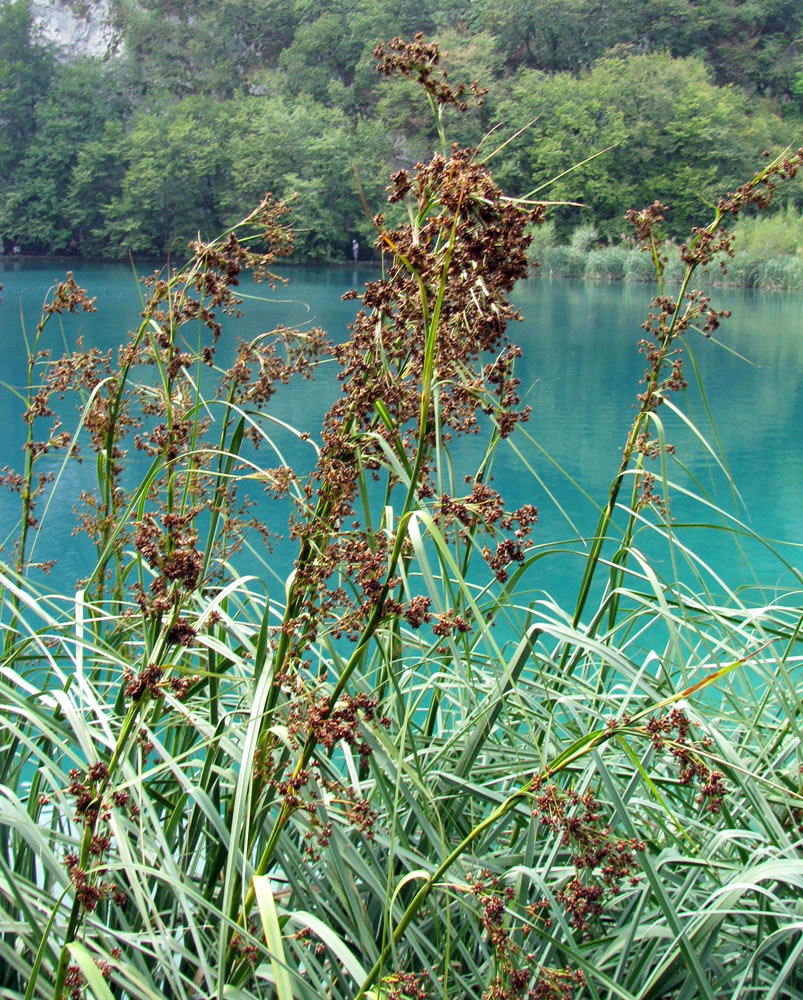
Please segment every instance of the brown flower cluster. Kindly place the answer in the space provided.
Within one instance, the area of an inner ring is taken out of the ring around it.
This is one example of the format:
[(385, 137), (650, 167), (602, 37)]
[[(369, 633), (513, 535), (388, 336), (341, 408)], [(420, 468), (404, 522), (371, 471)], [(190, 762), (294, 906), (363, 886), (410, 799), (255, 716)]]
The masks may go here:
[[(273, 285), (280, 280), (270, 269), (276, 258), (292, 251), (292, 240), (284, 221), (288, 208), (267, 198), (242, 225), (256, 226), (268, 250), (257, 254), (231, 231), (225, 241), (193, 243), (194, 259), (185, 271), (167, 276), (157, 273), (145, 281), (150, 292), (143, 314), (145, 322), (120, 355), (123, 368), (154, 365), (159, 369), (159, 379), (130, 388), (130, 398), (137, 401), (142, 416), (135, 446), (164, 462), (163, 472), (150, 494), (155, 504), (134, 524), (133, 539), (135, 548), (155, 575), (148, 592), (136, 587), (135, 599), (146, 616), (157, 616), (179, 608), (188, 595), (207, 582), (199, 578), (206, 554), (198, 546), (197, 517), (207, 510), (220, 520), (219, 540), (225, 539), (228, 554), (237, 549), (248, 531), (255, 527), (269, 547), (273, 537), (265, 526), (248, 515), (253, 499), (238, 500), (237, 485), (233, 479), (215, 478), (215, 449), (204, 444), (209, 422), (198, 418), (196, 397), (184, 372), (199, 360), (180, 347), (180, 331), (184, 324), (201, 322), (212, 335), (201, 351), (200, 361), (213, 365), (222, 315), (238, 315), (240, 302), (236, 292), (245, 270)], [(250, 342), (239, 345), (235, 361), (219, 382), (218, 395), (225, 403), (253, 411), (263, 409), (279, 385), (287, 383), (294, 373), (311, 378), (317, 358), (328, 349), (321, 330), (298, 332), (281, 327)], [(191, 645), (195, 633), (181, 617), (171, 628), (169, 640), (178, 644)], [(88, 498), (88, 528), (108, 517), (108, 505), (96, 505)], [(180, 508), (169, 498), (176, 486), (184, 488), (185, 503)], [(288, 469), (275, 491), (285, 490), (293, 478)], [(260, 441), (258, 430), (253, 426), (246, 432), (256, 447)], [(118, 425), (122, 405), (115, 410)]]
[[(386, 77), (397, 73), (417, 82), (434, 101), (437, 106), (453, 105), (463, 112), (468, 108), (464, 99), (465, 85), (461, 84), (456, 87), (449, 87), (447, 70), (439, 66), (441, 57), (437, 43), (424, 41), (423, 33), (418, 32), (412, 42), (408, 42), (397, 36), (387, 43), (381, 43), (374, 49), (374, 57), (377, 61), (377, 70)], [(471, 88), (479, 104), (485, 91), (480, 90), (475, 82)]]
[(142, 610), (149, 615), (170, 611), (174, 604), (196, 589), (199, 584), (203, 557), (197, 546), (197, 530), (194, 526), (195, 519), (200, 512), (200, 508), (195, 507), (181, 514), (164, 511), (158, 516), (149, 512), (135, 525), (134, 545), (146, 562), (156, 573), (148, 595), (137, 585), (136, 599)]
[(250, 343), (240, 342), (235, 363), (225, 374), (218, 395), (222, 395), (225, 389), (238, 388), (237, 400), (259, 410), (269, 401), (280, 384), (287, 384), (291, 377), (299, 375), (305, 379), (313, 378), (315, 363), (330, 350), (325, 333), (319, 327), (301, 332), (280, 325), (270, 333)]
[[(585, 980), (582, 971), (548, 967), (539, 963), (535, 952), (526, 952), (513, 938), (513, 928), (532, 933), (536, 928), (538, 918), (533, 922), (522, 922), (515, 919), (510, 907), (515, 897), (515, 889), (486, 869), (475, 876), (467, 875), (467, 886), (480, 905), (480, 920), (494, 953), (495, 975), (493, 981), (482, 995), (482, 1000), (516, 1000), (521, 997), (530, 1000), (573, 1000), (575, 988), (583, 987)], [(528, 906), (528, 915), (532, 916), (532, 908)]]
[[(776, 160), (754, 178), (720, 200), (718, 206), (720, 218), (728, 214), (735, 220), (746, 207), (753, 206), (763, 210), (770, 205), (778, 180), (793, 179), (803, 163), (803, 146), (794, 153)], [(705, 228), (694, 227), (693, 238), (681, 247), (681, 260), (688, 264), (706, 266), (719, 254), (733, 256), (733, 235), (719, 224)], [(721, 267), (724, 273), (726, 269), (723, 263)]]
[(609, 827), (602, 820), (601, 806), (591, 792), (579, 793), (573, 789), (566, 791), (551, 781), (546, 783), (538, 776), (533, 783), (535, 797), (533, 816), (544, 826), (560, 837), (562, 845), (569, 849), (576, 875), (557, 891), (556, 898), (561, 904), (575, 929), (584, 934), (590, 933), (592, 924), (602, 917), (606, 903), (621, 892), (624, 883), (636, 884), (638, 879), (635, 853), (645, 849), (644, 842), (614, 837)]
[(531, 543), (529, 536), (537, 520), (538, 512), (533, 505), (527, 504), (509, 514), (505, 509), (504, 500), (498, 492), (486, 484), (478, 481), (473, 483), (471, 495), (461, 498), (454, 498), (445, 493), (441, 496), (435, 509), (435, 522), (445, 528), (451, 525), (457, 525), (459, 538), (465, 539), (480, 532), (493, 538), (501, 532), (512, 532), (511, 537), (503, 537), (496, 544), (495, 551), (486, 545), (483, 549), (483, 556), (499, 581), (504, 582), (508, 575), (507, 567), (514, 562), (522, 562)]
[(76, 284), (72, 271), (68, 271), (64, 282), (57, 282), (53, 295), (44, 306), (38, 328), (41, 333), (48, 319), (55, 314), (61, 315), (65, 312), (75, 313), (79, 311), (94, 312), (96, 299), (90, 299), (84, 289)]
[[(173, 675), (165, 679), (163, 667), (157, 664), (148, 664), (136, 675), (127, 665), (122, 672), (125, 683), (125, 695), (138, 704), (147, 693), (154, 700), (162, 697), (166, 689), (170, 690), (176, 699), (181, 700), (186, 697), (190, 690), (200, 682), (200, 674), (187, 674), (183, 676)], [(180, 618), (168, 631), (168, 639), (177, 643), (176, 632), (183, 636), (187, 632), (187, 638), (181, 644), (190, 645), (196, 631)]]
[(78, 854), (68, 851), (64, 859), (77, 901), (82, 911), (86, 913), (92, 913), (103, 899), (111, 899), (118, 907), (126, 906), (127, 894), (116, 882), (104, 880), (104, 859), (111, 849), (112, 841), (109, 825), (113, 808), (127, 808), (132, 817), (136, 815), (136, 809), (126, 791), (119, 791), (107, 796), (108, 768), (104, 762), (96, 762), (83, 772), (75, 767), (68, 772), (69, 783), (65, 792), (74, 800), (74, 820), (83, 824), (91, 833), (86, 858), (92, 861), (91, 868), (87, 869)]
[[(222, 241), (192, 243), (194, 258), (183, 271), (157, 272), (144, 280), (148, 293), (140, 326), (120, 349), (115, 368), (111, 355), (81, 348), (53, 361), (45, 351), (29, 357), (29, 369), (44, 368), (40, 384), (33, 383), (23, 418), (32, 429), (26, 446), (34, 460), (54, 449), (70, 446), (72, 439), (52, 410), (51, 399), (80, 393), (84, 429), (94, 450), (102, 457), (105, 482), (97, 495), (88, 491), (81, 494), (77, 530), (87, 533), (99, 550), (111, 558), (110, 539), (119, 554), (130, 539), (126, 529), (120, 530), (119, 517), (129, 498), (122, 484), (125, 436), (134, 429), (136, 448), (164, 461), (164, 478), (153, 483), (154, 505), (138, 527), (138, 541), (160, 575), (152, 598), (139, 594), (140, 604), (149, 613), (159, 613), (168, 607), (166, 578), (174, 588), (192, 590), (197, 584), (198, 555), (190, 524), (204, 506), (226, 509), (226, 537), (236, 546), (250, 525), (234, 502), (234, 488), (226, 486), (207, 496), (202, 471), (214, 450), (200, 446), (209, 423), (196, 412), (197, 400), (186, 371), (199, 360), (213, 365), (222, 315), (237, 315), (240, 302), (236, 292), (245, 270), (274, 285), (279, 280), (270, 268), (277, 258), (292, 251), (292, 237), (284, 219), (289, 208), (266, 197), (256, 210)], [(230, 402), (259, 409), (294, 372), (309, 378), (315, 358), (325, 349), (321, 331), (293, 332), (280, 328), (252, 345), (242, 345), (234, 366), (220, 383)], [(39, 333), (53, 315), (82, 310), (94, 311), (94, 304), (68, 271), (66, 280), (58, 284), (43, 308)], [(0, 482), (21, 495), (26, 525), (36, 527), (34, 512), (38, 496), (53, 479), (49, 472), (27, 478), (4, 468)], [(179, 333), (186, 323), (202, 324), (210, 335), (197, 358), (182, 346)], [(173, 503), (159, 500), (159, 490), (171, 479), (199, 504), (177, 515)], [(175, 546), (177, 531), (162, 523), (166, 540), (158, 543), (153, 525), (167, 516), (184, 517), (184, 535)], [(52, 425), (45, 434), (33, 434), (33, 424), (49, 419)], [(99, 595), (103, 591), (105, 575), (101, 566), (96, 576)], [(134, 380), (149, 369), (157, 371), (153, 380)], [(244, 227), (249, 233), (245, 243), (236, 234)], [(72, 454), (78, 458), (78, 446), (72, 445)]]
[[(640, 383), (646, 387), (637, 396), (640, 416), (654, 411), (662, 404), (669, 393), (681, 392), (687, 388), (683, 365), (683, 352), (678, 340), (693, 326), (702, 319), (701, 331), (707, 337), (717, 329), (721, 320), (730, 316), (730, 311), (712, 309), (710, 299), (699, 290), (693, 289), (686, 293), (683, 301), (677, 301), (670, 296), (662, 294), (654, 298), (646, 319), (642, 325), (648, 336), (638, 341), (638, 349), (648, 363)], [(665, 501), (655, 487), (656, 478), (652, 473), (641, 471), (639, 475), (639, 494), (636, 501), (639, 508), (653, 505), (662, 516), (666, 517)], [(651, 441), (643, 431), (632, 443), (634, 452), (654, 458), (660, 453), (657, 442)], [(637, 231), (640, 225), (648, 235), (655, 220), (648, 209), (637, 218)], [(673, 445), (667, 445), (667, 453), (674, 454)]]
[(766, 208), (770, 203), (778, 180), (790, 180), (794, 178), (803, 163), (803, 147), (799, 147), (793, 154), (783, 156), (774, 162), (764, 171), (751, 181), (746, 183), (720, 201), (719, 206), (721, 212), (728, 212), (736, 218), (741, 210), (751, 204)]
[(430, 997), (426, 977), (422, 974), (411, 972), (399, 971), (385, 977), (382, 981), (382, 996), (390, 1000), (426, 1000)]
[[(744, 209), (753, 206), (759, 210), (767, 208), (771, 203), (778, 181), (794, 178), (803, 161), (803, 146), (794, 153), (776, 160), (754, 178), (720, 200), (718, 205), (719, 217), (730, 215), (735, 221)], [(684, 263), (705, 267), (718, 255), (733, 257), (733, 235), (718, 220), (715, 226), (693, 228), (693, 238), (681, 247), (681, 259)], [(727, 270), (723, 260), (719, 263), (724, 274)]]
[(665, 216), (670, 210), (671, 206), (663, 204), (657, 200), (650, 205), (640, 211), (631, 209), (626, 212), (625, 217), (634, 228), (642, 252), (651, 250), (653, 240), (659, 242), (662, 238), (661, 224), (665, 221)]
[(353, 748), (360, 757), (360, 769), (364, 770), (372, 750), (364, 739), (361, 729), (365, 726), (387, 726), (391, 721), (385, 717), (379, 718), (376, 713), (378, 701), (364, 694), (342, 696), (334, 708), (330, 707), (328, 698), (323, 694), (315, 695), (301, 676), (297, 674), (293, 677), (284, 677), (281, 682), (292, 696), (288, 717), (287, 736), (297, 746), (310, 740), (320, 751), (311, 759), (308, 766), (298, 767), (285, 760), (286, 769), (282, 778), (276, 764), (281, 755), (275, 740), (268, 740), (256, 755), (254, 773), (259, 782), (270, 787), (281, 798), (284, 811), (288, 815), (299, 811), (305, 813), (304, 855), (309, 861), (318, 861), (332, 834), (332, 821), (318, 816), (322, 790), (327, 794), (327, 810), (338, 812), (350, 827), (368, 840), (373, 840), (377, 812), (366, 799), (336, 777), (329, 777), (321, 755), (329, 754), (341, 743)]
[(244, 959), (249, 966), (253, 967), (258, 963), (260, 956), (260, 949), (256, 942), (258, 939), (258, 929), (254, 921), (248, 920), (248, 938), (238, 932), (234, 934), (231, 941), (231, 947), (233, 951)]
[[(70, 964), (67, 968), (64, 981), (70, 1000), (82, 1000), (87, 996), (85, 979), (78, 965)], [(101, 959), (95, 959), (95, 964), (104, 980), (111, 979), (112, 967), (108, 961)], [(118, 953), (115, 957), (119, 957), (119, 949), (111, 950)]]
[[(92, 913), (103, 899), (111, 899), (117, 906), (124, 907), (128, 898), (126, 892), (114, 881), (108, 882), (97, 877), (102, 868), (95, 868), (93, 872), (89, 872), (80, 867), (78, 856), (69, 852), (65, 857), (64, 861), (80, 907), (84, 913)], [(110, 848), (111, 842), (108, 837), (94, 837), (90, 853), (97, 855), (100, 862), (102, 854)]]
[[(723, 274), (727, 271), (725, 259), (733, 256), (733, 236), (722, 223), (723, 217), (730, 215), (735, 221), (745, 209), (752, 206), (760, 210), (769, 207), (778, 181), (794, 178), (803, 163), (803, 147), (792, 153), (777, 159), (748, 182), (719, 200), (717, 218), (713, 224), (705, 227), (693, 227), (691, 240), (681, 246), (680, 259), (687, 265), (705, 267), (718, 257)], [(629, 210), (626, 214), (627, 220), (633, 225), (642, 250), (657, 249), (663, 242), (661, 224), (671, 207), (656, 201), (641, 211)]]
[[(56, 450), (70, 449), (69, 454), (78, 459), (79, 449), (72, 439), (72, 435), (62, 427), (62, 420), (51, 407), (53, 396), (62, 398), (67, 390), (94, 389), (109, 372), (109, 357), (94, 349), (86, 353), (80, 352), (53, 362), (49, 351), (31, 349), (28, 358), (28, 384), (26, 404), (21, 418), (29, 429), (24, 448), (29, 457), (25, 476), (6, 466), (0, 472), (0, 484), (21, 496), (24, 530), (15, 544), (18, 568), (23, 569), (25, 561), (25, 541), (28, 529), (38, 527), (38, 520), (34, 513), (40, 496), (54, 480), (53, 472), (37, 472), (35, 466), (40, 458)], [(94, 299), (89, 299), (84, 289), (77, 284), (69, 271), (66, 281), (57, 284), (51, 297), (44, 304), (37, 330), (37, 340), (51, 317), (66, 312), (95, 311)], [(55, 560), (37, 566), (48, 572)], [(47, 423), (44, 431), (39, 427), (43, 421)]]
[(306, 738), (311, 734), (315, 743), (330, 751), (340, 741), (356, 749), (362, 759), (367, 759), (372, 750), (364, 741), (360, 732), (362, 721), (372, 723), (376, 718), (377, 699), (361, 694), (354, 696), (345, 694), (334, 708), (330, 708), (329, 699), (324, 695), (297, 698), (291, 709), (288, 726), (288, 735), (292, 738)]
[[(667, 750), (679, 765), (679, 780), (681, 785), (689, 785), (696, 784), (699, 789), (696, 801), (708, 812), (714, 814), (719, 812), (727, 790), (724, 784), (722, 772), (711, 768), (700, 754), (695, 742), (691, 738), (691, 722), (680, 708), (672, 708), (666, 716), (649, 719), (646, 728), (654, 747), (659, 750)], [(707, 746), (709, 741), (703, 740), (703, 747)]]

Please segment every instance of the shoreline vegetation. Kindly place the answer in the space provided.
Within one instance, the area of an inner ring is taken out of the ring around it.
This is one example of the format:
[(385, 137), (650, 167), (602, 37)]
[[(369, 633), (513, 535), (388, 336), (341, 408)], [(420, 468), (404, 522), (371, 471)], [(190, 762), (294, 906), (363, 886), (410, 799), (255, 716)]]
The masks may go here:
[[(761, 289), (797, 291), (803, 289), (803, 214), (790, 207), (772, 216), (743, 219), (734, 226), (733, 256), (724, 262), (724, 268), (713, 269), (708, 278), (709, 284)], [(656, 276), (653, 260), (643, 254), (633, 239), (617, 244), (600, 245), (598, 229), (590, 224), (576, 227), (567, 243), (558, 243), (554, 224), (547, 223), (535, 231), (529, 252), (531, 271), (536, 277), (563, 277), (602, 281), (655, 282)], [(684, 269), (681, 247), (674, 241), (664, 243), (663, 278), (670, 285), (679, 285)]]
[[(734, 228), (733, 255), (721, 268), (713, 268), (708, 277), (709, 284), (768, 290), (797, 291), (803, 289), (803, 211), (788, 207), (774, 215), (760, 216), (739, 220)], [(636, 241), (623, 235), (618, 243), (600, 241), (597, 226), (586, 224), (575, 227), (567, 242), (560, 242), (555, 222), (546, 221), (531, 231), (531, 242), (528, 250), (529, 276), (540, 278), (556, 277), (603, 281), (650, 283), (656, 281), (654, 262), (642, 252)], [(679, 284), (684, 271), (681, 246), (674, 240), (667, 240), (663, 247), (663, 278), (669, 284)], [(338, 267), (345, 270), (361, 267), (382, 267), (381, 255), (368, 246), (361, 249), (362, 258), (357, 261), (341, 259), (325, 262), (328, 267)], [(102, 262), (110, 258), (86, 258), (67, 255), (6, 254), (0, 254), (0, 261), (11, 262), (33, 260), (71, 263), (81, 260)], [(316, 262), (292, 256), (283, 260), (283, 267), (293, 268)], [(137, 260), (140, 268), (149, 263), (158, 264), (157, 258)]]
[[(656, 276), (650, 261), (636, 247), (593, 247), (578, 254), (570, 245), (557, 245), (544, 250), (536, 259), (531, 256), (527, 277), (543, 280), (560, 278), (599, 282), (656, 283)], [(751, 260), (741, 253), (726, 266), (726, 271), (712, 270), (707, 283), (713, 287), (751, 288), (763, 291), (803, 291), (803, 254), (791, 254)], [(72, 264), (79, 262), (109, 263), (109, 258), (78, 258), (61, 255), (6, 255), (0, 255), (0, 262), (16, 263), (30, 261)], [(666, 280), (676, 282), (683, 270), (679, 248), (670, 246), (667, 250)], [(326, 261), (326, 267), (349, 271), (357, 266), (361, 269), (382, 269), (382, 260)], [(284, 260), (281, 267), (287, 271), (321, 263), (302, 260)], [(143, 267), (143, 261), (137, 261), (138, 266)]]
[[(614, 282), (654, 283), (656, 278), (650, 262), (636, 248), (614, 247), (591, 248), (579, 256), (567, 245), (558, 245), (543, 253), (531, 267), (529, 276), (541, 279), (564, 278), (589, 281)], [(764, 291), (803, 291), (803, 255), (786, 255), (754, 260), (746, 259), (740, 253), (735, 260), (726, 265), (726, 272), (712, 272), (707, 283), (713, 287), (723, 286), (756, 289)], [(668, 248), (666, 265), (667, 280), (676, 281), (683, 269), (679, 248)]]
[[(436, 126), (416, 109), (415, 82), (376, 74), (372, 52), (376, 38), (422, 31), (439, 42), (465, 80), (482, 79), (488, 90), (480, 104), (443, 112), (450, 136), (463, 148), (489, 148), (488, 135), (505, 134), (509, 140), (494, 152), (494, 174), (509, 195), (549, 199), (557, 244), (567, 244), (579, 225), (593, 225), (605, 245), (619, 245), (627, 211), (656, 199), (673, 207), (665, 222), (667, 234), (681, 241), (726, 191), (735, 190), (767, 150), (771, 158), (800, 146), (803, 134), (803, 12), (793, 0), (658, 0), (594, 4), (587, 0), (477, 0), (464, 9), (442, 0), (398, 4), (397, 0), (361, 0), (354, 9), (337, 0), (287, 0), (280, 15), (265, 17), (264, 0), (206, 0), (194, 5), (158, 0), (106, 0), (106, 26), (116, 40), (105, 56), (81, 56), (44, 45), (29, 0), (0, 4), (0, 249), (126, 260), (129, 254), (165, 260), (201, 232), (222, 232), (239, 220), (242, 206), (255, 204), (267, 193), (294, 205), (295, 257), (312, 262), (351, 260), (352, 239), (372, 254), (371, 216), (382, 209), (393, 224), (401, 221), (400, 206), (385, 205), (387, 177), (427, 162), (440, 143)], [(778, 191), (771, 211), (803, 209), (803, 190), (799, 178)], [(77, 17), (98, 17), (95, 5), (59, 2)], [(766, 269), (745, 283), (775, 284), (778, 276)], [(574, 263), (554, 260), (552, 270), (572, 271)]]
[[(803, 577), (794, 548), (765, 539), (709, 494), (709, 470), (736, 504), (738, 495), (708, 407), (687, 413), (685, 389), (698, 374), (688, 337), (715, 351), (728, 317), (697, 284), (732, 252), (732, 226), (767, 208), (803, 169), (803, 149), (763, 161), (686, 234), (677, 278), (664, 263), (669, 208), (654, 199), (627, 217), (643, 258), (654, 265), (658, 288), (632, 346), (644, 363), (614, 463), (591, 536), (551, 538), (538, 519), (547, 488), (517, 442), (538, 446), (538, 399), (516, 374), (521, 351), (507, 336), (518, 314), (509, 297), (550, 228), (543, 202), (506, 196), (475, 147), (451, 143), (446, 121), (473, 97), (446, 77), (437, 45), (418, 35), (376, 47), (380, 72), (412, 86), (432, 115), (439, 152), (391, 176), (387, 213), (371, 223), (385, 265), (375, 279), (344, 297), (355, 305), (347, 340), (331, 341), (323, 329), (279, 327), (240, 344), (229, 368), (220, 359), (221, 320), (260, 305), (237, 291), (244, 272), (276, 287), (275, 268), (294, 251), (289, 205), (266, 196), (248, 216), (207, 243), (198, 235), (183, 267), (166, 266), (141, 285), (141, 322), (109, 353), (78, 343), (59, 358), (42, 349), (44, 331), (96, 307), (70, 274), (49, 291), (37, 328), (23, 331), (28, 378), (15, 387), (26, 437), (19, 470), (2, 469), (2, 484), (19, 498), (20, 518), (0, 568), (0, 993), (8, 1000), (713, 1000), (803, 996), (800, 898), (803, 880)], [(75, 527), (94, 543), (96, 564), (74, 594), (53, 593), (37, 574), (55, 554), (36, 550), (40, 524), (80, 481)], [(281, 394), (289, 379), (314, 379), (319, 364), (336, 365), (341, 390), (319, 427), (291, 427), (282, 419)], [(707, 564), (696, 545), (705, 531), (725, 532), (740, 560), (755, 541), (778, 559), (770, 579), (736, 587)], [(531, 479), (531, 499), (514, 509), (495, 487), (494, 468), (504, 461)], [(574, 567), (577, 597), (559, 605), (548, 589), (555, 560)], [(309, 448), (312, 471), (292, 470), (281, 457), (287, 436)], [(280, 577), (272, 557), (278, 543), (293, 546), (294, 570)], [(273, 516), (255, 519), (249, 489), (276, 501)], [(461, 456), (460, 437), (480, 434), (480, 460)], [(261, 568), (243, 576), (236, 561), (246, 546)], [(586, 252), (598, 235), (587, 229), (568, 249)], [(131, 483), (124, 473), (134, 451), (144, 472)], [(707, 457), (706, 475), (695, 475), (696, 449)], [(540, 454), (562, 472), (565, 456)], [(79, 414), (66, 427), (64, 400)]]

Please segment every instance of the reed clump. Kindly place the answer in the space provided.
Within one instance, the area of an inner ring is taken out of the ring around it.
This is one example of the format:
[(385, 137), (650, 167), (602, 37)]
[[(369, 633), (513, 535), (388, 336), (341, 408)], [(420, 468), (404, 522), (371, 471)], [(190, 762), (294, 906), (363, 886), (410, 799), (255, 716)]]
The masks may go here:
[[(485, 152), (447, 147), (429, 162), (393, 176), (388, 200), (406, 206), (409, 221), (395, 227), (374, 219), (385, 268), (363, 291), (346, 342), (331, 343), (322, 331), (278, 329), (238, 347), (233, 365), (217, 364), (221, 327), (239, 311), (243, 275), (274, 283), (276, 261), (293, 247), (286, 207), (267, 199), (237, 227), (211, 242), (195, 242), (189, 264), (148, 279), (141, 324), (112, 359), (83, 350), (56, 360), (32, 350), (24, 419), (31, 430), (23, 473), (4, 472), (24, 507), (15, 560), (1, 568), (4, 605), (0, 694), (4, 723), (0, 758), (0, 988), (6, 997), (315, 998), (528, 998), (795, 995), (800, 992), (801, 790), (799, 588), (771, 595), (719, 594), (668, 509), (677, 469), (661, 420), (685, 385), (681, 343), (695, 325), (710, 333), (726, 317), (689, 284), (697, 271), (731, 250), (724, 222), (770, 199), (775, 183), (799, 169), (802, 153), (768, 164), (678, 251), (683, 273), (670, 289), (658, 203), (631, 215), (642, 260), (651, 262), (660, 285), (638, 346), (645, 358), (645, 381), (634, 389), (636, 413), (594, 535), (581, 541), (575, 606), (528, 601), (524, 583), (566, 547), (540, 538), (536, 502), (511, 509), (491, 482), (496, 455), (531, 433), (507, 328), (517, 314), (508, 296), (528, 269), (529, 234), (543, 222), (544, 206), (506, 198), (493, 181)], [(65, 468), (80, 448), (96, 457), (97, 489), (83, 494), (80, 525), (96, 545), (96, 566), (74, 595), (50, 595), (32, 576), (33, 503), (61, 484), (38, 475), (42, 455), (60, 447)], [(419, 37), (378, 48), (379, 69), (419, 80), (438, 120), (467, 98), (441, 71), (439, 49)], [(320, 429), (286, 427), (271, 408), (290, 378), (313, 378), (322, 361), (338, 365), (341, 391)], [(290, 515), (294, 568), (278, 585), (270, 574), (277, 523), (248, 499), (255, 485)], [(644, 532), (693, 574), (663, 578), (640, 548)], [(316, 458), (309, 472), (281, 460), (280, 431), (308, 443)], [(42, 321), (91, 300), (69, 280), (45, 305)], [(69, 393), (81, 401), (78, 428), (62, 433), (50, 404)], [(476, 468), (460, 467), (456, 439), (484, 433), (486, 454)], [(238, 574), (237, 555), (246, 545), (263, 554), (264, 573)], [(126, 447), (140, 453), (147, 471), (133, 484), (126, 474)]]
[[(752, 215), (740, 219), (734, 227), (734, 246), (737, 252), (724, 271), (713, 271), (708, 278), (712, 286), (728, 285), (766, 290), (796, 291), (803, 287), (803, 229), (799, 212), (788, 207), (773, 215)], [(637, 282), (655, 282), (655, 270), (651, 260), (643, 256), (630, 238), (619, 243), (598, 244), (586, 237), (589, 226), (580, 225), (575, 230), (569, 245), (556, 242), (553, 231), (546, 240), (536, 240), (530, 254), (531, 263), (538, 265), (530, 272), (535, 276), (583, 278), (591, 280)], [(666, 276), (676, 285), (682, 280), (684, 265), (680, 245), (672, 241), (664, 246)]]

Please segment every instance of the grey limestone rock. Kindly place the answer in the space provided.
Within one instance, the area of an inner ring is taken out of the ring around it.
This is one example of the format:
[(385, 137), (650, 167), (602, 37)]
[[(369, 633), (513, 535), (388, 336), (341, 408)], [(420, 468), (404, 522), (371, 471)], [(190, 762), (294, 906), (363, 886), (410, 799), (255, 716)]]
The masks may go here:
[(33, 0), (31, 8), (38, 39), (50, 46), (60, 58), (65, 60), (82, 56), (109, 57), (117, 52), (120, 42), (119, 35), (114, 28), (109, 0), (94, 0), (90, 3), (83, 0)]

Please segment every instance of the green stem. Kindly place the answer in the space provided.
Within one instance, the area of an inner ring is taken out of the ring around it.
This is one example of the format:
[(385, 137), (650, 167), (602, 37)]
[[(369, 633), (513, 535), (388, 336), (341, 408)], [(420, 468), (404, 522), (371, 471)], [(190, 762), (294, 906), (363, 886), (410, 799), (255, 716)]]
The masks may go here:
[[(452, 865), (461, 857), (475, 840), (505, 817), (520, 803), (529, 799), (533, 790), (533, 777), (513, 793), (468, 833), (465, 837), (447, 856), (435, 871), (424, 882), (410, 902), (353, 1000), (361, 1000), (375, 983), (392, 952), (406, 930), (433, 890), (447, 874)], [(607, 741), (614, 735), (623, 731), (625, 727), (611, 727), (591, 733), (560, 755), (538, 774), (543, 778), (550, 778)]]
[[(607, 503), (601, 514), (593, 540), (592, 549), (587, 559), (572, 621), (572, 627), (577, 628), (583, 613), (595, 575), (604, 543), (608, 537), (618, 496), (640, 433), (651, 412), (662, 365), (673, 343), (682, 305), (691, 278), (699, 266), (697, 261), (692, 260), (687, 266), (670, 323), (664, 326), (660, 356), (653, 369), (643, 401), (627, 440), (619, 470), (610, 487)], [(717, 207), (713, 220), (705, 229), (698, 231), (690, 241), (688, 249), (690, 254), (702, 239), (713, 236), (721, 226), (723, 219), (722, 211)], [(663, 271), (656, 241), (651, 233), (651, 250), (661, 293), (663, 292)], [(754, 188), (773, 173), (782, 159), (783, 154), (755, 175), (750, 185)], [(568, 647), (564, 650), (560, 665), (565, 668), (569, 655)]]
[[(424, 327), (427, 331), (421, 379), (422, 387), (415, 461), (410, 478), (383, 586), (360, 637), (329, 698), (329, 712), (333, 710), (384, 617), (385, 605), (407, 535), (407, 526), (413, 513), (421, 471), (430, 454), (427, 442), (429, 431), (429, 413), (432, 395), (438, 327), (447, 285), (447, 277), (454, 247), (462, 197), (456, 211), (442, 267), (437, 296), (431, 316), (428, 307), (428, 289), (420, 275), (415, 271), (418, 282)], [(265, 875), (271, 863), (282, 832), (293, 811), (285, 802), (282, 806), (255, 870), (256, 875)], [(308, 735), (294, 771), (296, 775), (307, 766), (317, 745), (316, 735), (311, 731)], [(234, 924), (241, 927), (245, 926), (256, 897), (252, 881)], [(227, 972), (231, 970), (236, 959), (229, 946), (228, 968)], [(289, 641), (283, 636), (284, 642), (280, 642), (280, 650), (286, 651)], [(281, 666), (285, 657), (277, 652), (277, 661)], [(271, 713), (266, 711), (266, 721)]]
[[(629, 467), (639, 437), (652, 412), (664, 362), (673, 345), (681, 308), (689, 282), (698, 265), (694, 263), (687, 266), (671, 320), (662, 332), (660, 353), (654, 364), (641, 406), (630, 430), (619, 469), (610, 487), (606, 504), (601, 514), (593, 539), (592, 549), (587, 559), (572, 621), (572, 627), (576, 629), (583, 614), (601, 556), (603, 546), (608, 537), (618, 497)], [(567, 646), (560, 664), (565, 667), (569, 654)]]

